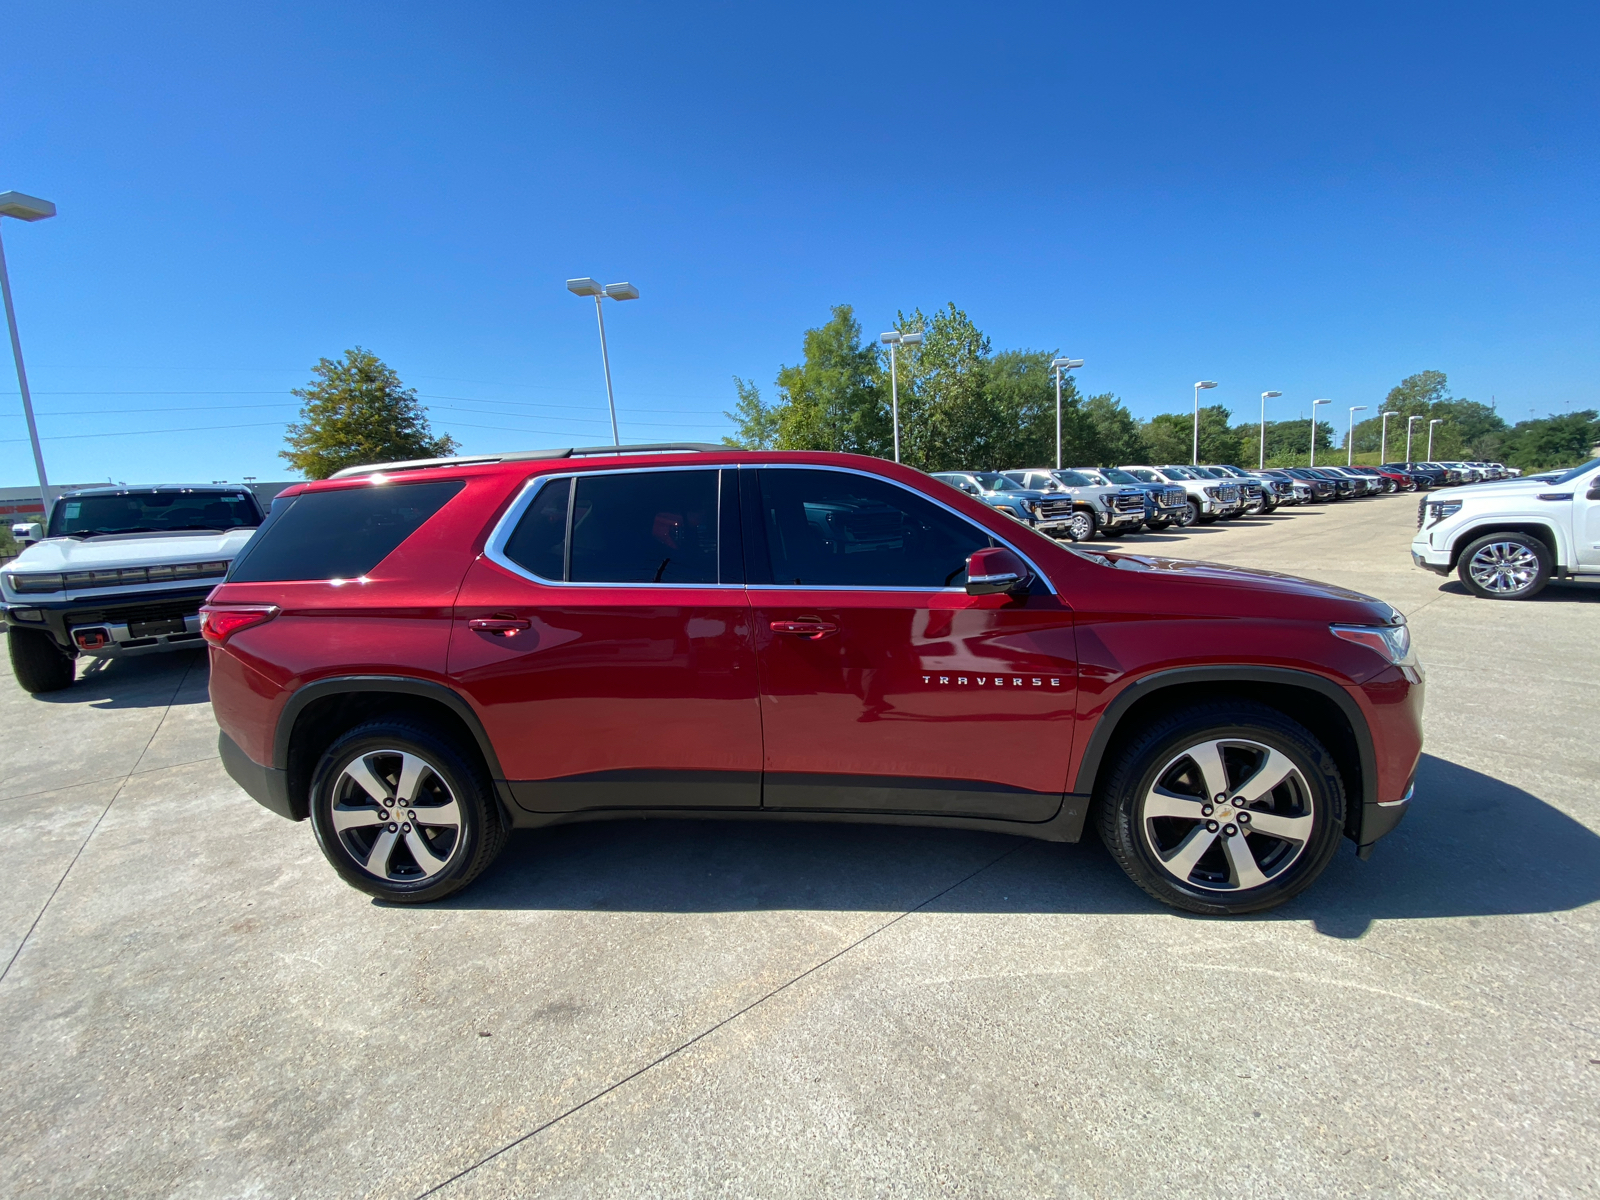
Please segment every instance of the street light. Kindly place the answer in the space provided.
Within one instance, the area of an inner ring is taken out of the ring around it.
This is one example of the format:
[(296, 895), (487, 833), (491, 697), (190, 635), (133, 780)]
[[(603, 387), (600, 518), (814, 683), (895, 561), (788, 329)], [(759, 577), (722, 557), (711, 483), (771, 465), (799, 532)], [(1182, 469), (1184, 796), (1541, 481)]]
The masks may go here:
[(1282, 393), (1278, 391), (1264, 391), (1261, 395), (1261, 428), (1259, 469), (1264, 469), (1265, 449), (1265, 404), (1267, 399), (1281, 397)]
[(1311, 442), (1309, 466), (1314, 467), (1314, 461), (1316, 434), (1316, 406), (1333, 403), (1328, 399), (1317, 399), (1312, 402), (1311, 427)]
[(1387, 421), (1391, 416), (1396, 415), (1391, 411), (1381, 411), (1379, 415), (1382, 419), (1381, 428), (1380, 459), (1380, 465), (1386, 462), (1386, 431)]
[(891, 389), (894, 459), (896, 463), (900, 463), (900, 444), (898, 414), (896, 348), (900, 346), (920, 346), (924, 340), (924, 334), (920, 332), (912, 333), (904, 333), (898, 330), (891, 330), (880, 335), (880, 341), (889, 346), (891, 358)]
[(1429, 420), (1428, 439), (1428, 461), (1433, 461), (1432, 451), (1434, 427), (1438, 424), (1444, 422), (1443, 418)]
[(1349, 423), (1347, 434), (1347, 466), (1353, 466), (1353, 434), (1354, 412), (1365, 410), (1368, 405), (1350, 406)]
[[(2, 293), (21, 398), (41, 492), (41, 498), (47, 524), (52, 501), (25, 371), (9, 279), (2, 245), (0, 245), (0, 293)], [(56, 206), (52, 202), (13, 191), (0, 193), (0, 218), (8, 216), (28, 223), (56, 216)]]
[(1421, 415), (1413, 415), (1408, 417), (1407, 422), (1407, 445), (1406, 462), (1408, 466), (1412, 463), (1412, 427), (1415, 422), (1424, 419)]
[(1198, 419), (1199, 409), (1198, 399), (1200, 390), (1213, 389), (1219, 385), (1214, 381), (1200, 381), (1195, 383), (1194, 402), (1193, 447), (1193, 464), (1198, 466), (1198, 445), (1199, 423)]
[(618, 301), (637, 299), (640, 293), (636, 286), (625, 282), (601, 286), (595, 279), (585, 277), (567, 280), (566, 285), (569, 291), (579, 296), (592, 296), (595, 301), (614, 445), (620, 446), (620, 442), (601, 304), (603, 296)]
[(1056, 427), (1055, 432), (1056, 468), (1061, 470), (1062, 464), (1062, 372), (1080, 368), (1084, 360), (1065, 357), (1057, 357), (1049, 364), (1056, 374)]

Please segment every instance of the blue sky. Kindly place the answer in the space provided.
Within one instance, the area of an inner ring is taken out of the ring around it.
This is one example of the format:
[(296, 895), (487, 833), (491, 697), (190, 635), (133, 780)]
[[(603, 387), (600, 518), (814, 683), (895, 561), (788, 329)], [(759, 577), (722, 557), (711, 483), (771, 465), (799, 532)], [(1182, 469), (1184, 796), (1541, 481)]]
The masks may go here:
[[(1313, 397), (1374, 406), (1403, 374), (1445, 369), (1457, 394), (1495, 402), (1510, 418), (1596, 405), (1600, 258), (1596, 8), (1574, 5), (784, 6), (31, 5), (7, 13), (0, 45), (0, 185), (55, 200), (56, 220), (2, 226), (53, 481), (285, 478), (281, 430), (315, 359), (361, 343), (391, 362), (468, 452), (608, 441), (593, 306), (564, 292), (569, 275), (635, 282), (643, 298), (607, 309), (624, 440), (716, 439), (738, 374), (769, 388), (779, 364), (798, 359), (801, 332), (847, 301), (874, 334), (900, 309), (956, 301), (1003, 347), (1058, 348), (1086, 359), (1079, 386), (1119, 394), (1142, 417), (1186, 407), (1196, 378), (1219, 380), (1213, 396), (1248, 417), (1264, 388), (1284, 391), (1268, 416), (1297, 417)], [(0, 485), (32, 481), (25, 431), (8, 370), (0, 380)]]

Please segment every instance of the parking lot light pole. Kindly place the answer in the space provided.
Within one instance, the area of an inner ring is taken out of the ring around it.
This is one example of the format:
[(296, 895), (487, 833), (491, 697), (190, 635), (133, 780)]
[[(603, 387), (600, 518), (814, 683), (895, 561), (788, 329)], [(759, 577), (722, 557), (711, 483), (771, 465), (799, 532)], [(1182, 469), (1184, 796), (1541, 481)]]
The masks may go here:
[(904, 333), (898, 330), (891, 330), (880, 335), (880, 341), (889, 346), (891, 359), (891, 396), (894, 462), (900, 463), (900, 443), (898, 413), (896, 348), (900, 346), (920, 346), (924, 340), (924, 333)]
[(1050, 364), (1056, 376), (1055, 466), (1059, 470), (1062, 466), (1062, 372), (1080, 368), (1084, 360), (1065, 357), (1057, 357)]
[(1354, 412), (1365, 410), (1368, 405), (1350, 406), (1349, 423), (1347, 434), (1347, 466), (1353, 466), (1353, 436)]
[(1258, 469), (1264, 469), (1265, 463), (1265, 407), (1267, 399), (1281, 397), (1282, 393), (1278, 391), (1264, 391), (1261, 395), (1260, 451)]
[[(40, 488), (46, 523), (48, 523), (52, 499), (49, 486), (28, 385), (3, 247), (0, 243), (0, 294), (2, 294), (23, 408)], [(0, 193), (0, 220), (7, 216), (32, 223), (56, 215), (56, 207), (52, 202), (13, 191)]]
[(1193, 465), (1198, 465), (1199, 407), (1199, 391), (1216, 388), (1218, 384), (1214, 381), (1197, 381), (1194, 386), (1194, 416), (1193, 439)]
[(1419, 415), (1408, 416), (1407, 423), (1407, 444), (1406, 461), (1408, 465), (1412, 462), (1412, 430), (1415, 422), (1425, 418)]
[(620, 440), (602, 311), (602, 298), (607, 297), (617, 301), (636, 299), (640, 293), (634, 285), (625, 282), (601, 286), (595, 279), (585, 277), (568, 280), (566, 285), (569, 291), (581, 296), (592, 296), (595, 300), (608, 402), (614, 445), (620, 446)]
[(1428, 461), (1433, 461), (1432, 452), (1434, 428), (1437, 424), (1443, 423), (1443, 418), (1429, 420), (1428, 439)]
[(1380, 462), (1380, 467), (1386, 460), (1386, 438), (1387, 420), (1395, 414), (1390, 411), (1381, 411), (1379, 415), (1381, 420)]
[(1311, 440), (1309, 466), (1314, 467), (1314, 461), (1316, 434), (1316, 406), (1333, 403), (1330, 399), (1317, 399), (1312, 402), (1311, 427)]

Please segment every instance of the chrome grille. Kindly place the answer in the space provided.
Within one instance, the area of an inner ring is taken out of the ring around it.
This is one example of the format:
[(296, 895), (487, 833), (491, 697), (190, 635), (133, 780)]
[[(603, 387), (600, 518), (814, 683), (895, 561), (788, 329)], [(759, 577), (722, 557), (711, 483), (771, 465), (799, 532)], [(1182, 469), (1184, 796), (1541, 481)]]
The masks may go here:
[(1038, 512), (1041, 519), (1052, 520), (1067, 516), (1071, 512), (1072, 502), (1068, 499), (1047, 499), (1038, 502)]
[(1224, 485), (1217, 489), (1217, 497), (1220, 502), (1226, 504), (1237, 503), (1240, 498), (1239, 490), (1237, 486)]
[(1120, 512), (1142, 512), (1144, 508), (1144, 502), (1143, 493), (1138, 491), (1118, 493), (1114, 498), (1114, 508)]
[(1262, 495), (1262, 485), (1255, 483), (1245, 482), (1242, 486), (1246, 497), (1250, 500), (1259, 500)]
[(1184, 505), (1187, 500), (1187, 494), (1183, 488), (1168, 488), (1161, 493), (1161, 503), (1163, 507), (1176, 507)]
[(1427, 501), (1425, 498), (1418, 501), (1416, 528), (1420, 530), (1424, 520)]

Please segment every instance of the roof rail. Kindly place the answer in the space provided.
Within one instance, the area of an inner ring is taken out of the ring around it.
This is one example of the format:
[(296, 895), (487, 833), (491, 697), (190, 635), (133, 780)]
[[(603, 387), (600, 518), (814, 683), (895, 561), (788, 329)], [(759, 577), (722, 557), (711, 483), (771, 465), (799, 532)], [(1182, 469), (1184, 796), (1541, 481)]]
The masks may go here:
[(694, 452), (725, 452), (735, 447), (708, 443), (656, 443), (648, 444), (616, 445), (509, 452), (497, 455), (447, 457), (361, 465), (344, 468), (329, 475), (330, 479), (347, 478), (381, 471), (389, 472), (459, 466), (485, 465), (503, 462), (561, 459), (576, 457), (649, 453)]

